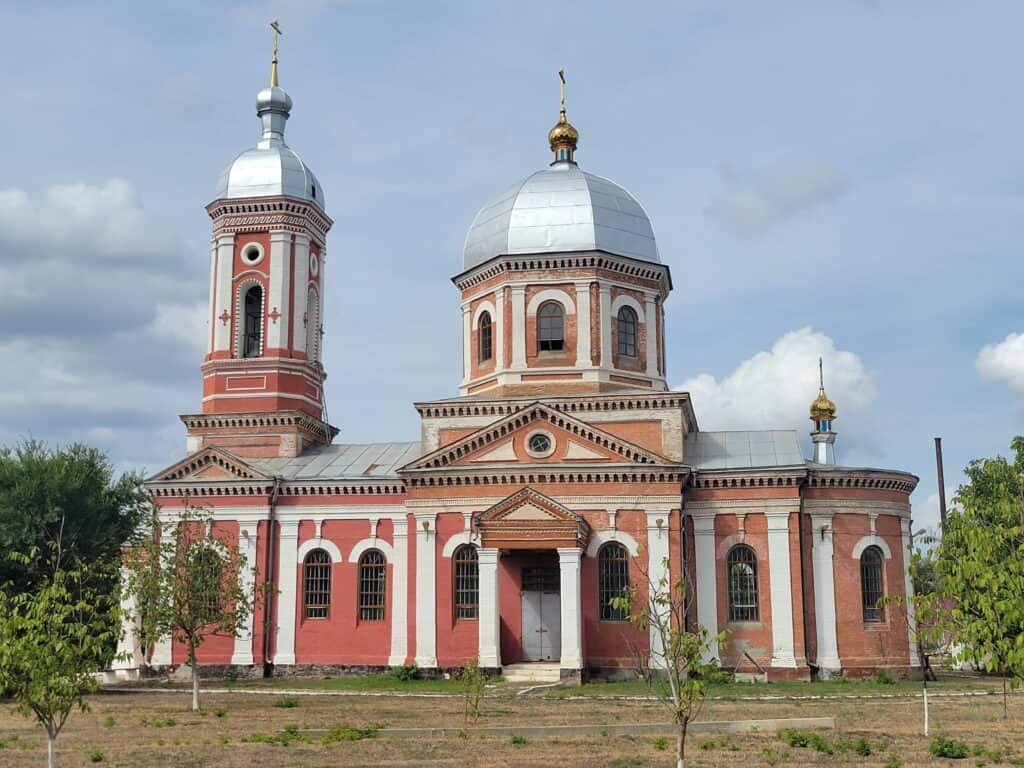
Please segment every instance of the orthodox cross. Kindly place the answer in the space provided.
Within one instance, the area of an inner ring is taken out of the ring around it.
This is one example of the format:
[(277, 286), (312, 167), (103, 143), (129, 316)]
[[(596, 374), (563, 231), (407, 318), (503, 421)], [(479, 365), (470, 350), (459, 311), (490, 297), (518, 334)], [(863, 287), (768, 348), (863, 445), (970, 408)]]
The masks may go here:
[(273, 323), (276, 324), (281, 315), (278, 311), (277, 307), (275, 306), (272, 311), (268, 315), (269, 318), (272, 319)]
[(230, 314), (225, 309), (219, 317), (223, 324), (226, 326), (230, 318)]
[(278, 86), (278, 79), (277, 68), (278, 60), (277, 56), (278, 52), (278, 37), (283, 34), (279, 26), (278, 20), (274, 19), (270, 25), (274, 32), (273, 54), (270, 84), (273, 87)]
[(564, 115), (565, 112), (565, 90), (566, 82), (565, 78), (564, 69), (561, 68), (557, 71), (560, 79), (560, 89), (561, 111)]
[(822, 357), (819, 357), (819, 378), (820, 388), (823, 389), (823, 368)]

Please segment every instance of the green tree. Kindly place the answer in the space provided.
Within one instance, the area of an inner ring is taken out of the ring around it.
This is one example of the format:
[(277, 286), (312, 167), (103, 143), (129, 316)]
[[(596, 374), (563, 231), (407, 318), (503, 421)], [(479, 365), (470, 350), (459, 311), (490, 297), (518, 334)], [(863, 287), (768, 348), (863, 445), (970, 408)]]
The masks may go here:
[(234, 637), (243, 629), (254, 609), (256, 595), (245, 588), (240, 578), (245, 570), (245, 559), (226, 533), (218, 530), (209, 511), (186, 502), (177, 514), (154, 509), (151, 522), (152, 534), (125, 555), (127, 593), (134, 597), (138, 612), (139, 642), (144, 649), (165, 638), (185, 645), (192, 676), (192, 710), (199, 711), (200, 675), (196, 652), (207, 637), (217, 635)]
[(1016, 457), (1012, 463), (1003, 457), (972, 461), (966, 470), (968, 482), (959, 489), (955, 499), (955, 508), (948, 514), (940, 544), (935, 553), (935, 592), (921, 601), (924, 621), (933, 622), (935, 631), (952, 637), (956, 645), (958, 658), (968, 660), (989, 672), (1004, 674), (1015, 688), (1024, 678), (1024, 508), (1024, 437), (1017, 436), (1011, 443)]
[[(79, 444), (52, 450), (39, 441), (26, 441), (13, 448), (0, 448), (0, 552), (36, 553), (27, 559), (0, 561), (0, 583), (9, 585), (13, 592), (31, 591), (58, 570), (67, 569), (71, 563), (112, 564), (119, 562), (122, 547), (131, 537), (144, 514), (147, 499), (139, 476), (130, 472), (116, 478), (114, 469), (102, 451)], [(93, 572), (93, 579), (106, 579), (107, 591), (114, 592), (117, 582), (117, 569), (102, 567)]]
[[(37, 583), (34, 592), (17, 591), (8, 583), (0, 593), (0, 688), (17, 703), (19, 711), (36, 719), (46, 731), (48, 742), (48, 766), (56, 766), (56, 741), (73, 708), (88, 709), (85, 696), (98, 688), (97, 674), (109, 659), (111, 647), (116, 644), (120, 628), (117, 596), (103, 588), (97, 590), (96, 584), (107, 584), (109, 575), (83, 565), (76, 565), (68, 570), (55, 566), (50, 574)], [(37, 558), (34, 552), (27, 556), (12, 555), (13, 559), (27, 566)]]
[(612, 599), (612, 606), (626, 612), (632, 625), (639, 630), (650, 634), (653, 643), (648, 653), (643, 647), (633, 649), (637, 670), (657, 697), (670, 711), (673, 724), (677, 727), (676, 750), (677, 768), (685, 768), (685, 744), (689, 725), (698, 717), (706, 697), (709, 678), (719, 671), (718, 662), (710, 658), (711, 643), (720, 644), (727, 638), (724, 632), (712, 637), (706, 628), (698, 625), (690, 631), (686, 630), (685, 618), (691, 607), (691, 591), (684, 578), (673, 581), (670, 575), (669, 559), (662, 562), (661, 575), (651, 576), (640, 565), (636, 568), (644, 576), (642, 590), (631, 584), (627, 595)]

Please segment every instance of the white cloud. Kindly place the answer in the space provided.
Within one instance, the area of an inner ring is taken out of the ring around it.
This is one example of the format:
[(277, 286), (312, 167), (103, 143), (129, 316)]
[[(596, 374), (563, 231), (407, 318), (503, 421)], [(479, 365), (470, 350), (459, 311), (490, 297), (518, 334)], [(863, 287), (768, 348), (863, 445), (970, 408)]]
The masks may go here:
[(1003, 381), (1012, 388), (1024, 394), (1024, 333), (1011, 333), (1001, 342), (985, 345), (979, 352), (975, 361), (975, 365), (982, 378), (992, 381)]
[(849, 189), (849, 180), (835, 169), (820, 167), (775, 167), (752, 173), (741, 173), (726, 165), (720, 171), (721, 188), (705, 209), (705, 215), (727, 232), (740, 237), (752, 237), (762, 234), (780, 222), (798, 215), (812, 208), (835, 200)]
[(818, 391), (818, 357), (823, 359), (827, 394), (837, 405), (839, 421), (838, 429), (842, 431), (842, 419), (847, 416), (853, 425), (875, 398), (875, 384), (872, 376), (855, 353), (836, 349), (834, 341), (829, 337), (808, 327), (786, 333), (775, 341), (770, 350), (759, 352), (719, 380), (705, 373), (685, 381), (678, 389), (691, 393), (701, 428), (709, 430), (791, 428), (809, 427), (808, 408)]
[(201, 356), (207, 349), (209, 307), (207, 301), (198, 301), (189, 304), (173, 303), (160, 303), (155, 307), (156, 315), (151, 324), (151, 328), (158, 337), (184, 344)]

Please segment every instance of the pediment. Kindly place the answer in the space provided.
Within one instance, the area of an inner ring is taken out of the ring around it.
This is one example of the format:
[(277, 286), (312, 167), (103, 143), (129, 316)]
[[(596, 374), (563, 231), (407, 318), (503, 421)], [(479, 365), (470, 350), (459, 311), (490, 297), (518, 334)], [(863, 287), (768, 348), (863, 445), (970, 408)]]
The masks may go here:
[(230, 452), (214, 447), (207, 447), (187, 457), (181, 461), (153, 475), (149, 480), (155, 482), (178, 481), (182, 482), (220, 480), (255, 480), (270, 479), (269, 477)]
[(591, 529), (583, 518), (549, 497), (531, 488), (527, 487), (508, 497), (479, 515), (476, 520), (476, 527), (480, 534), (482, 546), (512, 549), (549, 549), (561, 547), (585, 547)]
[[(640, 464), (669, 465), (677, 463), (662, 456), (544, 404), (537, 402), (500, 419), (428, 454), (405, 466), (400, 471), (443, 469), (455, 467), (479, 467), (488, 465), (537, 464), (547, 461), (586, 464)], [(540, 427), (553, 438), (554, 450), (548, 455), (531, 454), (527, 447), (527, 439)]]

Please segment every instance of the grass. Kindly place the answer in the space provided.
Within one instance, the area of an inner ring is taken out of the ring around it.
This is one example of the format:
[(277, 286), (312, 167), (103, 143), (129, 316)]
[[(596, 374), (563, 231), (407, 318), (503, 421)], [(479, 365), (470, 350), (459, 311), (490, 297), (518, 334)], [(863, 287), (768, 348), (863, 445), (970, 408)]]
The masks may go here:
[(320, 679), (306, 678), (273, 679), (236, 682), (228, 685), (232, 688), (280, 689), (358, 692), (372, 692), (393, 691), (419, 693), (442, 693), (461, 694), (462, 686), (457, 680), (429, 679), (416, 678), (404, 680), (390, 673), (338, 678), (324, 678)]

